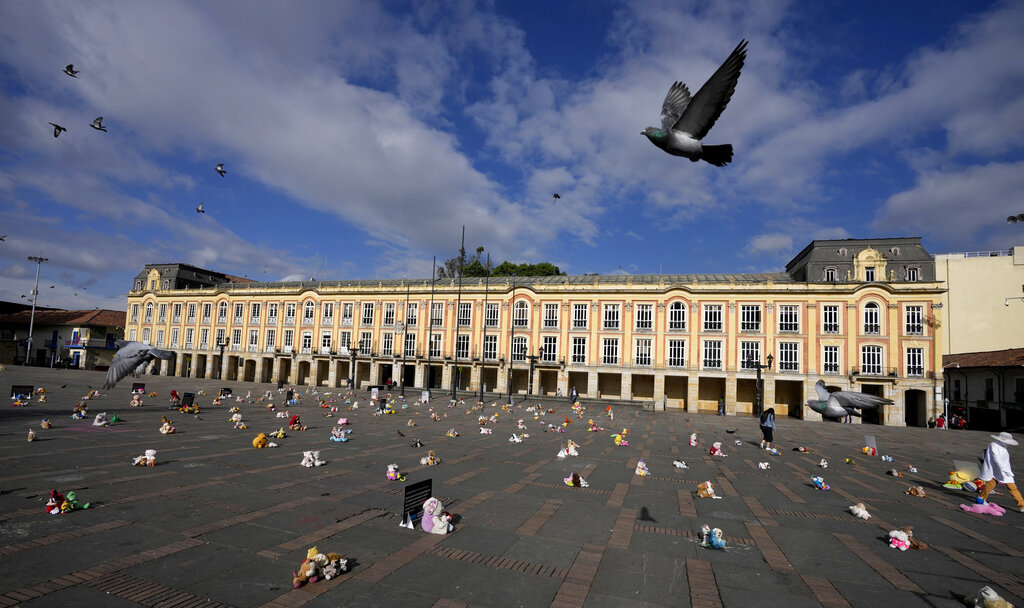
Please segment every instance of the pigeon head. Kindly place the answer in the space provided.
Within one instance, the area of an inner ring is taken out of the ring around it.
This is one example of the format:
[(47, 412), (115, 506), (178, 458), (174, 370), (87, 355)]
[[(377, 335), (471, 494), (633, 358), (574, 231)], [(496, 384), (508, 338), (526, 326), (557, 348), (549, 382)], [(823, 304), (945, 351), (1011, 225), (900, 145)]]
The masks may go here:
[(653, 141), (656, 140), (661, 140), (666, 138), (666, 134), (664, 130), (652, 127), (648, 127), (640, 133), (644, 135)]

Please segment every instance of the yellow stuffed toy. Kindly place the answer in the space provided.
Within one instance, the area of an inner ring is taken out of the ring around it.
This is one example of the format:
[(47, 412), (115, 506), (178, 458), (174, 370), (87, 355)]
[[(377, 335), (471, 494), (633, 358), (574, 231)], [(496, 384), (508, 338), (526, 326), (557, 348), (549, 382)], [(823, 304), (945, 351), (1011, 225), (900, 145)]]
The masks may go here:
[(950, 489), (963, 489), (963, 483), (971, 481), (970, 475), (963, 471), (958, 470), (956, 471), (951, 471), (949, 475), (949, 479), (947, 483), (943, 484), (943, 487)]
[(265, 433), (260, 433), (253, 439), (252, 444), (254, 448), (263, 448), (268, 447), (269, 441)]
[(701, 498), (707, 498), (718, 499), (722, 498), (715, 494), (713, 482), (709, 481), (701, 482), (698, 486), (697, 496)]

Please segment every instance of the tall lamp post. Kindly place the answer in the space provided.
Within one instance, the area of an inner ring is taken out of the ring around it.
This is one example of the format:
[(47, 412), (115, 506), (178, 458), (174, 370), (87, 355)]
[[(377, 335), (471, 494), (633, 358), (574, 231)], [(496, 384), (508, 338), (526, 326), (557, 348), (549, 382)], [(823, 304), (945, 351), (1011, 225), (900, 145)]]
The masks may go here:
[(230, 344), (230, 338), (226, 337), (218, 340), (216, 345), (219, 347), (220, 355), (220, 368), (218, 371), (218, 379), (223, 379), (223, 371), (225, 366), (224, 355), (224, 351), (226, 347)]
[(756, 361), (751, 358), (746, 361), (748, 368), (752, 368), (756, 370), (756, 413), (759, 417), (763, 410), (763, 389), (762, 370), (770, 370), (775, 359), (770, 353), (766, 358), (766, 364), (761, 364), (760, 361)]
[(401, 396), (405, 396), (406, 352), (406, 336), (405, 331), (407, 327), (410, 292), (410, 285), (406, 279), (406, 300), (403, 312), (406, 317), (406, 322), (398, 324), (397, 331), (402, 337), (402, 359), (400, 375), (400, 392)]
[(510, 341), (508, 368), (508, 401), (509, 405), (513, 405), (513, 365), (515, 358), (515, 329), (516, 325), (515, 312), (515, 294), (516, 286), (515, 275), (512, 276), (512, 295), (510, 307), (510, 318), (511, 322)]
[(526, 356), (530, 363), (528, 383), (528, 394), (532, 396), (534, 393), (534, 379), (535, 368), (537, 360), (543, 358), (545, 351), (543, 345), (539, 350), (539, 354), (531, 354)]
[(26, 356), (23, 365), (27, 366), (31, 353), (31, 349), (33, 341), (34, 319), (34, 314), (38, 297), (38, 288), (40, 268), (41, 264), (49, 262), (47, 258), (39, 256), (29, 256), (27, 259), (37, 264), (37, 271), (36, 271), (34, 288), (32, 292), (32, 306), (30, 316), (30, 325), (26, 343)]
[(488, 281), (490, 272), (490, 261), (488, 252), (486, 265), (483, 312), (482, 316), (482, 332), (480, 358), (479, 402), (483, 404), (484, 398), (486, 359), (484, 349), (486, 348), (487, 310), (488, 287), (489, 287)]
[(461, 321), (460, 317), (462, 277), (464, 273), (465, 255), (464, 241), (465, 231), (465, 226), (463, 226), (459, 260), (458, 271), (459, 275), (458, 286), (457, 304), (455, 310), (455, 339), (453, 347), (454, 363), (452, 374), (451, 399), (457, 401), (457, 388), (459, 383), (460, 369), (459, 365), (458, 346)]
[(356, 357), (360, 348), (354, 347), (350, 349), (350, 382), (353, 390), (357, 390), (356, 383)]

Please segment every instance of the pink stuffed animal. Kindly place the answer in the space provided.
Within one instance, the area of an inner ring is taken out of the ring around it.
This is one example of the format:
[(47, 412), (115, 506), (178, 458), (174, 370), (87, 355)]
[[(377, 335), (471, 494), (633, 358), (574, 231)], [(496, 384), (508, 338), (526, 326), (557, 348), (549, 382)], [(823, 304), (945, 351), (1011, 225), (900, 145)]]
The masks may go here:
[(994, 515), (995, 516), (1003, 516), (1005, 509), (991, 502), (987, 502), (980, 504), (961, 504), (960, 508), (965, 511), (974, 513)]

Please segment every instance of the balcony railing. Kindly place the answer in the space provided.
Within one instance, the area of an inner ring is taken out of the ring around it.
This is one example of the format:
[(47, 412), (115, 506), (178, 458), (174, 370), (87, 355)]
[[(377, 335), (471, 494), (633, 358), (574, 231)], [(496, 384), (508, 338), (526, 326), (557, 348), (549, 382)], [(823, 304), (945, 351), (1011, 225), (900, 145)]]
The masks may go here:
[(254, 344), (250, 344), (248, 347), (248, 351), (251, 352), (259, 352), (259, 348), (258, 345)]
[(270, 344), (269, 344), (264, 347), (264, 352), (272, 353), (276, 350), (275, 349), (274, 345)]
[(179, 316), (174, 316), (176, 317), (172, 317), (172, 323), (173, 323), (177, 324), (181, 322), (181, 317)]
[(283, 347), (282, 350), (284, 353), (288, 353), (289, 354), (293, 352), (293, 346), (288, 345)]
[(236, 352), (241, 350), (241, 345), (239, 344), (232, 344), (231, 346), (231, 350)]
[(331, 347), (320, 347), (318, 353), (324, 355), (330, 355), (332, 354)]
[(193, 350), (194, 348), (194, 344), (190, 342), (186, 342), (185, 345), (185, 349), (188, 350)]
[(899, 373), (898, 368), (887, 368), (880, 366), (865, 366), (858, 368), (853, 368), (849, 371), (851, 375), (859, 375), (879, 377), (898, 377)]
[(269, 316), (268, 319), (267, 323), (270, 325), (276, 325), (278, 321), (278, 317), (276, 316)]
[(304, 317), (302, 321), (302, 325), (306, 326), (310, 326), (314, 325), (314, 319), (312, 318), (306, 318)]
[(294, 325), (296, 320), (297, 319), (293, 316), (289, 317), (290, 316), (286, 316), (284, 320), (284, 324), (287, 325)]
[(196, 321), (196, 317), (194, 316), (190, 316), (186, 318), (186, 323), (190, 324), (194, 324)]
[(301, 354), (311, 354), (312, 349), (310, 348), (312, 347), (303, 347), (299, 350)]

